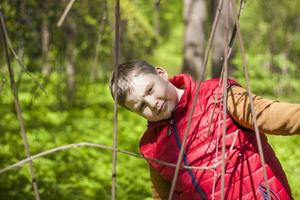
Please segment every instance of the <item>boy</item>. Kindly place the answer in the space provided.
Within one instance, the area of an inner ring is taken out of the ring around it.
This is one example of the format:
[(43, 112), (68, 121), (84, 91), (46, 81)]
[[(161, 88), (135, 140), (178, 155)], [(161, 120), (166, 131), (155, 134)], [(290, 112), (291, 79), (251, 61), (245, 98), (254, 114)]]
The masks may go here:
[[(117, 86), (118, 104), (140, 115), (148, 120), (148, 127), (140, 141), (140, 151), (145, 156), (176, 164), (180, 149), (184, 131), (187, 125), (188, 117), (191, 111), (192, 103), (196, 90), (197, 83), (193, 81), (189, 75), (181, 74), (176, 76), (169, 80), (167, 73), (164, 69), (159, 67), (155, 68), (143, 60), (120, 64), (118, 70), (118, 79), (112, 74), (110, 85), (111, 93), (114, 94), (114, 87)], [(265, 182), (263, 176), (263, 166), (266, 169), (271, 198), (284, 200), (293, 198), (284, 172), (272, 149), (268, 143), (265, 135), (260, 134), (266, 163), (262, 166), (253, 129), (252, 117), (247, 92), (234, 81), (229, 80), (226, 124), (227, 130), (225, 141), (226, 146), (225, 185), (224, 189), (225, 199), (268, 199)], [(216, 166), (206, 170), (180, 169), (173, 197), (175, 199), (220, 199), (221, 191), (221, 167), (220, 163), (222, 158), (221, 151), (222, 126), (223, 120), (222, 106), (223, 90), (219, 80), (215, 79), (202, 82), (187, 138), (182, 164), (187, 166)], [(300, 105), (276, 102), (255, 96), (254, 101), (258, 125), (261, 132), (271, 134), (282, 134), (291, 135), (300, 133)], [(154, 199), (167, 199), (175, 168), (163, 165), (148, 159)]]

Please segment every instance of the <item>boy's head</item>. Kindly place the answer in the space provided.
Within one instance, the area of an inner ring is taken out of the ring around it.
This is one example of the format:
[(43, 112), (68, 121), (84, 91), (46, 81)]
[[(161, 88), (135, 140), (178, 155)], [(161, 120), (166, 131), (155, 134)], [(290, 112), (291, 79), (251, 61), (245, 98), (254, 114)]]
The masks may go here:
[(120, 64), (118, 68), (118, 77), (115, 76), (115, 73), (112, 73), (110, 81), (110, 88), (112, 96), (114, 96), (114, 91), (116, 86), (116, 94), (118, 98), (118, 104), (142, 116), (148, 120), (154, 122), (170, 118), (183, 92), (168, 81), (168, 77), (167, 73), (163, 68), (157, 67), (156, 68), (144, 61), (134, 61)]

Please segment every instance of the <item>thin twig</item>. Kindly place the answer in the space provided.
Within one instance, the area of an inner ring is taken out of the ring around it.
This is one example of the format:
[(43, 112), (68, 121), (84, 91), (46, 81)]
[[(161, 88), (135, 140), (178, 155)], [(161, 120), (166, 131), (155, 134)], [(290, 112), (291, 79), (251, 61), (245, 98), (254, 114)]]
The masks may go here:
[(60, 18), (57, 24), (58, 27), (60, 27), (64, 21), (66, 17), (73, 5), (75, 1), (76, 0), (70, 0), (64, 11), (64, 12)]
[[(52, 154), (56, 153), (60, 151), (68, 150), (73, 148), (84, 147), (92, 147), (111, 151), (115, 151), (113, 147), (100, 144), (85, 142), (81, 142), (79, 143), (69, 144), (53, 148), (39, 153), (22, 160), (18, 162), (8, 166), (2, 169), (0, 169), (0, 174), (2, 174), (10, 170), (12, 170), (16, 168), (21, 167), (27, 163), (32, 161), (38, 158)], [(158, 164), (170, 167), (176, 167), (176, 164), (153, 158), (149, 157), (146, 157), (141, 154), (136, 153), (129, 151), (124, 150), (116, 149), (117, 152), (126, 155), (142, 159), (150, 160), (158, 163)], [(183, 169), (205, 170), (210, 170), (214, 169), (222, 163), (218, 162), (213, 165), (209, 166), (187, 166), (181, 165), (180, 168)]]
[(222, 141), (222, 155), (221, 174), (221, 200), (225, 199), (224, 193), (225, 183), (225, 153), (226, 149), (225, 144), (225, 139), (227, 127), (226, 128), (227, 108), (227, 93), (228, 69), (228, 61), (229, 43), (228, 39), (229, 25), (229, 9), (230, 9), (229, 5), (230, 5), (228, 1), (227, 0), (225, 10), (224, 8), (225, 14), (225, 19), (224, 42), (225, 45), (224, 50), (224, 58), (225, 58), (224, 62), (224, 66), (223, 85), (223, 112)]
[[(229, 59), (232, 52), (233, 45), (236, 37), (236, 24), (237, 22), (235, 21), (233, 30), (231, 36), (230, 41), (228, 46), (227, 57)], [(212, 122), (216, 107), (216, 105), (219, 101), (215, 97), (214, 103), (212, 115), (211, 115), (208, 128), (208, 134), (210, 134), (210, 131)], [(235, 20), (239, 20), (240, 16), (245, 4), (245, 2), (244, 0), (240, 0), (240, 5), (238, 14), (237, 19), (233, 19)], [(216, 184), (217, 179), (216, 178), (217, 172), (215, 172), (213, 184), (212, 194), (212, 198), (214, 198), (214, 196)], [(220, 82), (225, 78), (223, 78), (224, 72), (224, 62), (226, 62), (226, 60), (224, 60), (222, 65), (222, 69), (220, 79), (218, 84), (218, 88), (220, 86)], [(236, 138), (237, 134), (236, 134), (234, 138), (233, 144), (235, 143)], [(218, 148), (216, 148), (216, 159), (218, 154), (217, 155)], [(219, 88), (217, 94), (217, 98), (219, 95)], [(231, 148), (233, 148), (233, 146), (232, 144)], [(219, 135), (216, 137), (219, 138)], [(218, 147), (218, 143), (217, 141), (217, 145)], [(227, 61), (228, 63), (230, 62), (228, 61)], [(224, 97), (224, 94), (223, 95)], [(226, 105), (227, 107), (227, 104)]]
[[(11, 64), (7, 43), (7, 38), (5, 34), (5, 26), (4, 19), (2, 13), (0, 9), (1, 31), (2, 39), (4, 47), (5, 55), (6, 57), (9, 74), (12, 92), (13, 92), (15, 107), (17, 113), (17, 117), (20, 125), (21, 133), (22, 138), (25, 149), (25, 153), (27, 158), (31, 156), (30, 153), (30, 149), (27, 137), (26, 132), (25, 126), (22, 114), (22, 111), (18, 97), (18, 93), (14, 77), (13, 67), (12, 69)], [(35, 171), (32, 162), (29, 162), (29, 171), (30, 175), (31, 175), (33, 188), (36, 200), (40, 200), (40, 198), (38, 188)]]
[[(26, 66), (17, 54), (14, 49), (12, 43), (5, 27), (4, 28), (4, 34), (6, 38), (7, 44), (7, 45), (12, 53), (17, 62), (25, 73), (30, 77), (41, 90), (45, 93), (46, 93), (46, 92), (44, 88), (35, 77), (31, 74)], [(2, 18), (4, 17), (2, 16), (1, 16)], [(2, 19), (3, 21), (5, 20), (3, 19)]]
[(172, 200), (179, 171), (179, 167), (182, 160), (184, 150), (186, 143), (187, 135), (189, 131), (192, 117), (194, 112), (195, 107), (200, 89), (200, 86), (204, 78), (204, 76), (207, 64), (210, 51), (215, 34), (216, 30), (219, 20), (220, 14), (223, 4), (224, 0), (220, 0), (219, 3), (217, 12), (214, 21), (212, 29), (210, 35), (208, 43), (208, 45), (206, 48), (204, 60), (201, 67), (200, 73), (200, 77), (199, 81), (197, 85), (196, 92), (193, 101), (191, 111), (188, 118), (187, 127), (186, 127), (184, 132), (182, 144), (179, 154), (177, 162), (177, 166), (175, 170), (173, 178), (169, 195), (168, 200)]
[[(118, 99), (117, 90), (118, 84), (114, 84), (114, 99), (113, 128), (113, 143), (112, 168), (112, 184), (111, 195), (111, 199), (114, 200), (116, 199), (116, 176), (117, 156), (117, 139), (118, 119), (118, 107), (117, 102), (118, 104)], [(116, 0), (115, 5), (115, 28), (114, 49), (114, 70), (115, 80), (118, 80), (118, 70), (120, 50), (119, 48), (120, 42), (119, 28), (120, 18), (120, 0)]]
[[(268, 200), (269, 199), (271, 199), (270, 194), (270, 190), (268, 182), (268, 179), (265, 167), (265, 162), (262, 145), (259, 131), (257, 121), (257, 117), (256, 112), (254, 108), (254, 105), (253, 98), (250, 86), (250, 82), (249, 75), (246, 58), (244, 45), (240, 28), (240, 26), (238, 20), (236, 24), (237, 26), (237, 32), (240, 50), (241, 56), (242, 56), (243, 68), (245, 79), (246, 81), (247, 91), (249, 98), (250, 103), (251, 111), (254, 127), (257, 143), (259, 153), (261, 161), (264, 179), (267, 191)], [(233, 7), (234, 15), (237, 16), (236, 8), (234, 3), (232, 0), (231, 3)]]
[[(214, 96), (214, 105), (212, 114), (210, 118), (208, 129), (208, 135), (210, 134), (210, 130), (212, 122), (216, 107), (217, 103), (219, 103), (219, 100), (216, 98), (218, 98), (220, 93), (221, 81), (223, 80), (224, 68), (222, 68), (220, 79), (218, 83), (218, 86), (217, 97)], [(214, 172), (213, 182), (212, 195), (212, 200), (214, 199), (215, 190), (217, 178), (216, 179), (217, 173), (217, 171)], [(220, 114), (218, 117), (218, 125), (217, 134), (217, 138), (219, 138), (220, 126)], [(218, 152), (219, 140), (217, 140), (215, 154), (215, 158), (218, 158)]]

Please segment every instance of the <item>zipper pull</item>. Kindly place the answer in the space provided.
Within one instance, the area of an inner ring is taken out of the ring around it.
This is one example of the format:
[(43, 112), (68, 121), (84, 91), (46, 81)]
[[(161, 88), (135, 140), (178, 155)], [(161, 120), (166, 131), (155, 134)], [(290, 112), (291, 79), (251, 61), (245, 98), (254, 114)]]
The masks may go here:
[(175, 124), (175, 122), (173, 118), (171, 119), (170, 120), (170, 124), (173, 125)]
[(170, 119), (170, 125), (172, 125), (168, 128), (167, 135), (168, 136), (170, 136), (172, 133), (172, 127), (173, 127), (175, 123), (173, 119)]

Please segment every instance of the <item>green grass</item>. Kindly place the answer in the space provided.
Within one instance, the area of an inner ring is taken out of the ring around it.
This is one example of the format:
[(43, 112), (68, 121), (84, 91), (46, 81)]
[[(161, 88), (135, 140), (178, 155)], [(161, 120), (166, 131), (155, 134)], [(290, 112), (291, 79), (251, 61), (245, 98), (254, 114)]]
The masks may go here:
[(268, 136), (269, 141), (275, 152), (278, 159), (279, 159), (286, 174), (291, 188), (294, 199), (300, 199), (299, 183), (300, 177), (300, 167), (299, 169), (300, 163), (300, 152), (298, 148), (300, 147), (300, 135), (295, 135), (297, 136)]

